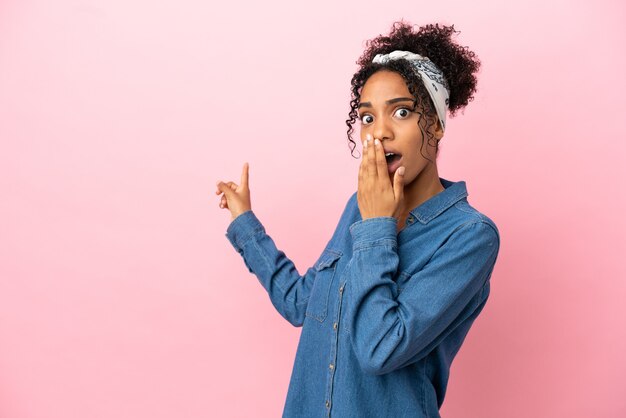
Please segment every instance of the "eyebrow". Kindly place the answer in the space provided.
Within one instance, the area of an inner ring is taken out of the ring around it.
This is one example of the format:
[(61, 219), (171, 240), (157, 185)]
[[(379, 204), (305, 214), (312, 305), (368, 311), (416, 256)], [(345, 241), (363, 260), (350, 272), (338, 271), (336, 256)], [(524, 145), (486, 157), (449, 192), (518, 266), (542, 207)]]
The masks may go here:
[[(409, 101), (413, 102), (414, 100), (413, 98), (403, 97), (397, 97), (399, 98), (394, 98), (386, 101), (387, 104), (391, 104), (402, 101)], [(372, 106), (371, 102), (362, 102), (356, 107), (359, 108), (363, 107), (367, 107), (371, 108)]]

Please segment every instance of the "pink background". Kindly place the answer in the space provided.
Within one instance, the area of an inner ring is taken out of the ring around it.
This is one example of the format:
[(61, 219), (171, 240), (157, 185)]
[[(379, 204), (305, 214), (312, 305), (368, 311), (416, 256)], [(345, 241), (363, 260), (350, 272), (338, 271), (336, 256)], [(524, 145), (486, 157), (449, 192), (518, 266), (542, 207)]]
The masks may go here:
[(242, 164), (249, 161), (253, 208), (277, 243), (303, 272), (316, 260), (331, 234), (349, 195), (355, 190), (359, 160), (351, 158), (345, 135), (350, 80), (366, 39), (388, 31), (393, 21), (454, 23), (461, 33), (457, 39), (475, 51), (483, 62), (477, 96), (464, 113), (450, 120), (437, 165), (442, 178), (467, 181), (470, 202), (497, 222), (503, 241), (492, 281), (492, 296), (454, 361), (443, 417), (626, 417), (626, 389), (625, 147), (626, 6), (620, 1), (441, 1), (249, 2), (78, 0), (4, 0), (0, 5), (0, 410), (1, 418), (142, 417), (277, 417), (282, 411), (300, 330), (292, 327), (275, 312), (265, 292), (224, 236), (231, 216), (214, 193), (216, 180), (239, 180)]

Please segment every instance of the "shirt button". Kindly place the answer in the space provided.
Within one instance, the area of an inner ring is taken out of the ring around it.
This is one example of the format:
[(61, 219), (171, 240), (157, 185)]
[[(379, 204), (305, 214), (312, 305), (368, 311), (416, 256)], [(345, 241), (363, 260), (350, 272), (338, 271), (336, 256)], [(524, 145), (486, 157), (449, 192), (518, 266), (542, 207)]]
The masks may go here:
[(334, 364), (331, 363), (329, 366), (330, 370), (333, 370), (334, 368)]
[(340, 295), (343, 291), (344, 285), (342, 285), (339, 289)]
[(415, 219), (413, 216), (409, 216), (408, 221), (410, 222), (408, 223), (413, 223)]
[(329, 408), (330, 404), (330, 403), (327, 399), (325, 404), (326, 406), (326, 408)]
[(333, 324), (333, 329), (337, 330), (336, 329), (338, 328), (338, 324), (339, 323), (335, 322)]

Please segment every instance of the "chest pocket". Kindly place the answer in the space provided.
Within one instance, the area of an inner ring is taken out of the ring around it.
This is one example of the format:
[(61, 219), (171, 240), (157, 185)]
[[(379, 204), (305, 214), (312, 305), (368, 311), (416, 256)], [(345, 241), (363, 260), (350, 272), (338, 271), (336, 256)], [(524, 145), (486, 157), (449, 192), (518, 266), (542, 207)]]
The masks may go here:
[(329, 249), (325, 249), (320, 257), (314, 266), (316, 273), (315, 280), (309, 298), (305, 315), (314, 319), (320, 322), (324, 321), (328, 313), (329, 295), (330, 291), (336, 272), (338, 261), (342, 255), (341, 251)]

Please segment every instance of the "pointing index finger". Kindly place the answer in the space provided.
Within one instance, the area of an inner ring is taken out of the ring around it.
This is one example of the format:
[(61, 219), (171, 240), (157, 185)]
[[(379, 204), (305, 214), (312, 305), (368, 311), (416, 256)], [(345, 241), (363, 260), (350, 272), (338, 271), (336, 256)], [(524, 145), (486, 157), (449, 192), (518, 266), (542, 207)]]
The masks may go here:
[(241, 185), (243, 188), (247, 188), (248, 187), (249, 173), (249, 166), (248, 162), (245, 162), (243, 168), (241, 178)]

